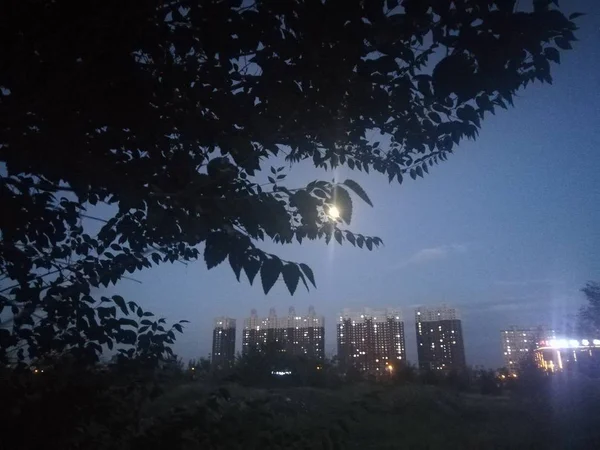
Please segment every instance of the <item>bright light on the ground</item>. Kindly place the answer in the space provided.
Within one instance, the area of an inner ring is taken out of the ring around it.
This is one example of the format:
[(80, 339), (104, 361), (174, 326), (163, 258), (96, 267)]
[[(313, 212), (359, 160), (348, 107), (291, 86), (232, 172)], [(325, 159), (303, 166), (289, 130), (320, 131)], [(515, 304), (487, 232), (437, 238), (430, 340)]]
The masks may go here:
[(337, 219), (340, 217), (340, 213), (339, 209), (335, 206), (330, 206), (328, 212), (329, 217), (333, 219)]

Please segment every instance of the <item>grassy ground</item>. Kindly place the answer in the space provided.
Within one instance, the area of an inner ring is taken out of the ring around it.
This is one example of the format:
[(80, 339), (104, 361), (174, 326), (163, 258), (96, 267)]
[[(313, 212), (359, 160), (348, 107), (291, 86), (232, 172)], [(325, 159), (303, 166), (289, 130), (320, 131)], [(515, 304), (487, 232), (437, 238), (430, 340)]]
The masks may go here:
[[(307, 388), (267, 389), (246, 388), (236, 385), (226, 386), (234, 401), (268, 400), (275, 413), (273, 418), (283, 429), (290, 428), (308, 430), (332, 430), (343, 435), (343, 440), (332, 439), (337, 445), (321, 445), (309, 448), (386, 449), (499, 449), (568, 449), (577, 450), (600, 448), (598, 437), (600, 428), (596, 406), (600, 404), (597, 386), (581, 389), (577, 392), (556, 391), (550, 402), (515, 396), (485, 396), (461, 393), (421, 385), (391, 386), (376, 386), (359, 384), (332, 390)], [(148, 406), (146, 414), (154, 417), (164, 415), (174, 406), (186, 408), (204, 402), (213, 388), (201, 383), (189, 383), (173, 389)], [(261, 422), (257, 422), (249, 432), (259, 432)], [(588, 397), (587, 404), (581, 402)]]

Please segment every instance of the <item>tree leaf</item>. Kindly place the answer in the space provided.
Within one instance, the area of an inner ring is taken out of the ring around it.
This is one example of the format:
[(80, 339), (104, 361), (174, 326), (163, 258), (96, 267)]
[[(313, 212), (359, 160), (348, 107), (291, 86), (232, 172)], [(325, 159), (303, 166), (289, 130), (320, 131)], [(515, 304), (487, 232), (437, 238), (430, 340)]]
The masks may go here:
[(438, 124), (442, 122), (441, 116), (436, 112), (430, 112), (428, 115), (429, 118), (434, 122)]
[(291, 295), (293, 295), (296, 289), (301, 275), (300, 270), (297, 265), (292, 263), (287, 263), (289, 264), (284, 265), (282, 271), (284, 281)]
[(130, 314), (126, 306), (125, 301), (122, 296), (117, 295), (113, 295), (112, 298), (113, 302), (118, 306), (125, 315), (126, 315)]
[(555, 44), (560, 48), (564, 50), (568, 50), (573, 48), (572, 47), (568, 40), (564, 38), (560, 37), (559, 37), (555, 39)]
[(260, 270), (260, 274), (264, 293), (267, 294), (271, 289), (279, 277), (282, 271), (283, 266), (282, 261), (276, 257), (272, 257), (263, 262)]
[(123, 318), (120, 318), (118, 322), (119, 322), (119, 324), (127, 326), (131, 326), (135, 328), (138, 328), (138, 324), (135, 320)]
[(229, 261), (230, 265), (236, 276), (237, 281), (239, 282), (242, 268), (242, 264), (241, 257), (237, 252), (231, 251), (229, 254)]
[(308, 279), (315, 288), (316, 286), (315, 279), (312, 271), (310, 267), (304, 263), (300, 263), (299, 266)]
[(393, 181), (394, 177), (396, 174), (395, 167), (393, 166), (389, 166), (387, 169), (388, 177), (388, 181), (391, 183)]
[(560, 64), (560, 53), (556, 48), (550, 47), (546, 47), (544, 50), (544, 54), (545, 56), (548, 60), (553, 61), (559, 64)]
[(260, 269), (261, 263), (254, 258), (248, 258), (243, 261), (243, 267), (249, 281), (252, 286), (255, 277)]
[(456, 113), (458, 118), (464, 121), (469, 121), (473, 123), (478, 126), (480, 125), (480, 120), (475, 109), (470, 105), (465, 105), (458, 109)]
[(316, 196), (316, 197), (323, 198), (323, 199), (328, 197), (326, 193), (323, 190), (319, 189), (313, 189), (312, 192), (312, 194)]
[(228, 254), (229, 249), (227, 247), (227, 238), (224, 233), (210, 233), (206, 240), (204, 254), (204, 258), (208, 269), (215, 267), (224, 261)]
[(304, 274), (300, 271), (299, 276), (307, 290), (308, 291), (309, 291), (309, 287), (306, 281), (306, 278)]
[(162, 260), (161, 256), (157, 253), (153, 253), (151, 257), (154, 262), (154, 263), (158, 265)]
[(337, 228), (334, 232), (334, 236), (337, 242), (341, 245), (342, 245), (342, 232), (338, 229)]
[(364, 237), (360, 235), (358, 237), (357, 235), (356, 241), (359, 248), (362, 248), (364, 243)]
[(352, 245), (356, 245), (356, 240), (354, 236), (351, 232), (347, 231), (346, 232), (346, 238)]
[(350, 179), (346, 179), (342, 184), (346, 186), (350, 189), (366, 203), (370, 206), (373, 207), (373, 205), (370, 199), (367, 194), (361, 186), (356, 182)]

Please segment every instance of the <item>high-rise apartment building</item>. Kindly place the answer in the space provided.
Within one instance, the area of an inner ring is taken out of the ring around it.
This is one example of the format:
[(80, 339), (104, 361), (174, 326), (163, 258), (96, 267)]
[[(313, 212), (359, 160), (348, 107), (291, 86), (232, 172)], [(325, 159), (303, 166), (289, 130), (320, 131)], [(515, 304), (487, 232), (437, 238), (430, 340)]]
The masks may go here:
[(235, 360), (236, 321), (235, 319), (224, 317), (219, 317), (214, 320), (212, 351), (212, 363), (214, 368), (222, 368), (231, 367)]
[(287, 331), (285, 335), (285, 346), (286, 352), (294, 355), (303, 356), (313, 359), (324, 360), (324, 316), (317, 316), (314, 307), (310, 306), (308, 315), (303, 316), (297, 315), (294, 308), (290, 307), (286, 323)]
[(543, 326), (531, 327), (512, 327), (501, 331), (501, 336), (503, 355), (505, 366), (512, 375), (517, 372), (520, 364), (524, 358), (540, 346), (540, 342), (556, 338), (555, 331)]
[(363, 372), (376, 375), (391, 372), (406, 361), (404, 330), (404, 325), (399, 310), (387, 309), (375, 310), (366, 308), (360, 311), (343, 310), (337, 328), (338, 360), (343, 371), (353, 367)]
[(277, 345), (281, 351), (294, 355), (320, 360), (324, 359), (324, 317), (316, 314), (314, 309), (311, 305), (308, 315), (298, 315), (292, 306), (287, 316), (278, 317), (274, 308), (270, 310), (268, 317), (262, 318), (258, 317), (256, 310), (251, 310), (251, 316), (244, 321), (244, 325), (242, 345), (242, 353), (246, 354), (251, 350), (262, 351), (266, 345)]
[(457, 310), (443, 305), (439, 307), (427, 308), (417, 308), (415, 316), (416, 322), (417, 347), (420, 370), (459, 371), (464, 371), (466, 367), (465, 353), (461, 321)]

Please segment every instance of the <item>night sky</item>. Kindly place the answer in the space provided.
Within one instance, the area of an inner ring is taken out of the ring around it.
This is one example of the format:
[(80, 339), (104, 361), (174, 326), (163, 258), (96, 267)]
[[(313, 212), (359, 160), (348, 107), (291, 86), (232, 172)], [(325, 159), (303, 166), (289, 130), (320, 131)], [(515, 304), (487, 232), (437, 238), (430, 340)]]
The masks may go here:
[(169, 320), (190, 319), (184, 334), (178, 338), (175, 349), (184, 359), (207, 356), (210, 351), (212, 319), (225, 314), (238, 319), (238, 342), (243, 319), (255, 307), (262, 316), (273, 306), (283, 316), (292, 304), (298, 313), (306, 313), (310, 304), (326, 317), (326, 350), (329, 356), (335, 353), (335, 326), (340, 310), (345, 307), (401, 307), (405, 319), (408, 359), (416, 364), (414, 306), (443, 303), (459, 308), (462, 314), (468, 364), (483, 364), (492, 368), (501, 365), (500, 329), (512, 325), (562, 324), (565, 317), (575, 312), (584, 299), (579, 290), (587, 280), (600, 280), (600, 3), (596, 0), (560, 1), (563, 11), (589, 13), (576, 20), (580, 26), (575, 50), (561, 54), (562, 65), (553, 67), (554, 85), (535, 84), (519, 94), (515, 108), (486, 117), (478, 141), (461, 143), (457, 152), (422, 179), (389, 185), (386, 177), (342, 170), (333, 173), (320, 171), (311, 166), (295, 166), (289, 176), (288, 187), (295, 187), (314, 179), (356, 179), (368, 193), (374, 205), (374, 209), (355, 198), (352, 231), (382, 237), (385, 246), (372, 252), (321, 241), (283, 247), (267, 243), (261, 247), (286, 259), (308, 263), (315, 272), (318, 287), (308, 292), (300, 288), (292, 298), (280, 280), (266, 297), (259, 283), (251, 287), (245, 278), (239, 284), (227, 263), (207, 272), (203, 260), (188, 264), (169, 264), (133, 275), (143, 284), (125, 280), (104, 293), (116, 292)]

